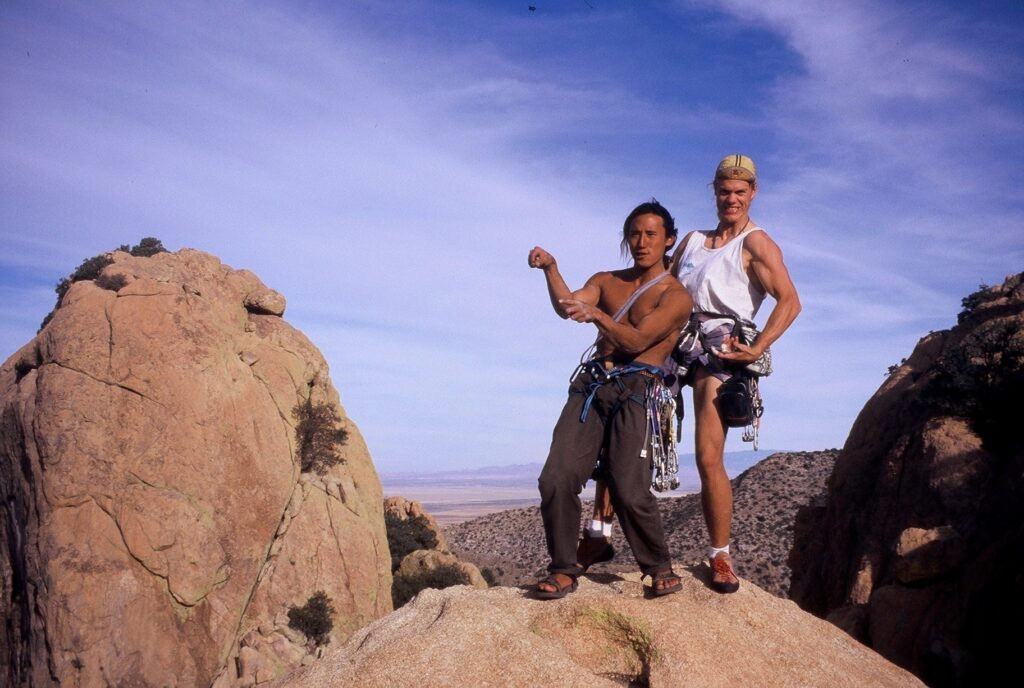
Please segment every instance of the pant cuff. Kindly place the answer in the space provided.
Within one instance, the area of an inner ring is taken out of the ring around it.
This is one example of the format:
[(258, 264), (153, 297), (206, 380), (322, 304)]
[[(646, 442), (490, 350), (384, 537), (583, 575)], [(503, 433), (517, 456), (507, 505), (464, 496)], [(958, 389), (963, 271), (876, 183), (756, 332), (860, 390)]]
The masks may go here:
[(667, 560), (662, 563), (645, 567), (641, 567), (641, 572), (645, 575), (653, 575), (657, 573), (672, 570), (672, 560)]

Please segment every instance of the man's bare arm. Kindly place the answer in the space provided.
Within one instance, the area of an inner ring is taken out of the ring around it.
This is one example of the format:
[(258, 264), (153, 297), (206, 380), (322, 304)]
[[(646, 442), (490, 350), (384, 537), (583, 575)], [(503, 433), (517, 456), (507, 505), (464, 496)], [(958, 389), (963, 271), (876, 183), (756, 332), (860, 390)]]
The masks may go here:
[(742, 363), (754, 361), (774, 342), (786, 331), (801, 311), (801, 306), (797, 292), (783, 261), (782, 252), (774, 241), (763, 232), (756, 232), (747, 237), (744, 245), (751, 255), (750, 267), (766, 292), (776, 300), (776, 304), (756, 342), (749, 346), (741, 344), (735, 338), (729, 342), (731, 351), (719, 354), (721, 358)]
[(627, 322), (615, 322), (611, 316), (592, 305), (586, 304), (574, 299), (566, 300), (565, 305), (567, 316), (578, 322), (591, 322), (595, 324), (604, 338), (617, 350), (625, 353), (636, 354), (644, 352), (676, 331), (680, 330), (688, 319), (692, 310), (692, 300), (686, 290), (677, 284), (664, 291), (657, 306), (634, 326)]
[(597, 283), (600, 273), (591, 277), (583, 288), (574, 292), (569, 289), (558, 270), (556, 261), (552, 255), (540, 247), (534, 247), (528, 257), (528, 264), (533, 267), (544, 271), (552, 307), (559, 316), (564, 319), (569, 316), (562, 302), (574, 299), (590, 305), (597, 305), (600, 295), (600, 288)]

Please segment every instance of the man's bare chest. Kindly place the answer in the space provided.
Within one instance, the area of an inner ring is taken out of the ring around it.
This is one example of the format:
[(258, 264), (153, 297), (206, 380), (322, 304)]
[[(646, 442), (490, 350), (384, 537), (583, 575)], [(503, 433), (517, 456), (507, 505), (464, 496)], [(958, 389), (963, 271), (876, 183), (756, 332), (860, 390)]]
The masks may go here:
[[(659, 285), (640, 295), (630, 307), (628, 311), (620, 320), (634, 325), (655, 310), (665, 289)], [(638, 288), (630, 284), (625, 285), (615, 285), (602, 291), (602, 295), (598, 305), (606, 313), (613, 316), (623, 307)]]

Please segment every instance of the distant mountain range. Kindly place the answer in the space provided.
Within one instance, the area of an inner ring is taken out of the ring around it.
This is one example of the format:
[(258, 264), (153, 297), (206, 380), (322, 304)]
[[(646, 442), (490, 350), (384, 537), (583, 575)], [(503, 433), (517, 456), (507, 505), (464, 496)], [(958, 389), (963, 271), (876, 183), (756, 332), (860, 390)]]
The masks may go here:
[[(444, 527), (491, 513), (538, 505), (540, 500), (537, 483), (543, 464), (537, 462), (434, 472), (390, 472), (380, 474), (384, 496), (399, 496), (419, 502)], [(693, 453), (680, 455), (680, 486), (677, 490), (655, 494), (661, 498), (675, 497), (699, 491), (700, 483)], [(726, 468), (730, 478), (734, 478), (776, 451), (771, 450), (730, 452), (725, 455)], [(581, 493), (582, 500), (593, 499), (595, 482), (589, 481)]]
[[(787, 562), (794, 540), (794, 523), (796, 511), (808, 504), (821, 502), (838, 453), (835, 449), (815, 452), (777, 452), (732, 478), (734, 509), (731, 540), (740, 575), (776, 595), (786, 598), (792, 573)], [(460, 558), (490, 570), (505, 585), (519, 585), (531, 582), (549, 561), (539, 509), (536, 500), (533, 504), (489, 513), (444, 526), (447, 541)], [(699, 495), (673, 492), (658, 500), (667, 543), (675, 563), (685, 566), (696, 564), (705, 556), (708, 540)], [(635, 569), (636, 564), (619, 528), (615, 527), (612, 539), (617, 555), (613, 561), (595, 566), (591, 571), (595, 573), (614, 573)], [(733, 454), (733, 461), (743, 458)]]
[[(401, 489), (410, 487), (449, 488), (467, 489), (472, 488), (491, 488), (536, 489), (536, 481), (543, 466), (541, 462), (517, 464), (432, 472), (381, 472), (380, 477), (386, 494), (402, 494)], [(758, 462), (779, 450), (767, 450), (730, 452), (725, 455), (726, 469), (732, 479)], [(700, 489), (694, 454), (688, 453), (679, 456), (681, 491), (688, 492)]]

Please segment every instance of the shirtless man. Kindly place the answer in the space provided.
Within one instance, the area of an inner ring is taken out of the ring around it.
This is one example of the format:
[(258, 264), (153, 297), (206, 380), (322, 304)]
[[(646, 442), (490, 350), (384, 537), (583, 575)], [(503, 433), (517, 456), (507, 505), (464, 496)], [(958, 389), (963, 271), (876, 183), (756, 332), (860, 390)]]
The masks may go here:
[[(571, 292), (559, 272), (554, 257), (538, 246), (529, 253), (529, 266), (544, 271), (552, 305), (558, 315), (582, 323), (592, 323), (599, 333), (594, 357), (579, 366), (571, 381), (568, 400), (555, 427), (549, 456), (540, 476), (541, 508), (550, 560), (550, 574), (536, 585), (536, 596), (543, 599), (560, 598), (575, 590), (581, 571), (576, 554), (581, 511), (580, 492), (593, 471), (603, 447), (609, 497), (642, 572), (652, 578), (651, 592), (658, 597), (681, 589), (681, 580), (673, 571), (655, 498), (651, 492), (651, 460), (648, 455), (647, 410), (649, 392), (664, 381), (662, 367), (691, 312), (692, 302), (686, 290), (667, 271), (666, 253), (678, 237), (673, 218), (656, 200), (636, 207), (624, 221), (622, 246), (629, 250), (635, 264), (628, 269), (594, 274), (581, 289)], [(626, 303), (639, 292), (633, 304)]]
[[(758, 359), (763, 352), (787, 330), (802, 308), (777, 244), (749, 218), (749, 209), (758, 192), (756, 166), (748, 156), (729, 155), (719, 163), (713, 183), (719, 222), (715, 230), (688, 232), (672, 258), (672, 271), (693, 297), (695, 325), (702, 333), (680, 364), (690, 369), (683, 381), (692, 386), (695, 421), (695, 453), (701, 484), (702, 506), (711, 545), (708, 553), (712, 587), (722, 593), (735, 592), (739, 586), (729, 551), (732, 510), (731, 484), (724, 468), (724, 448), (727, 429), (716, 403), (718, 389), (734, 370)], [(594, 523), (580, 542), (578, 560), (584, 569), (593, 563), (609, 559), (612, 553), (607, 537), (615, 500), (609, 500), (603, 485), (599, 481), (595, 499)], [(748, 346), (731, 336), (733, 321), (714, 316), (720, 314), (752, 321), (767, 293), (777, 302), (757, 340)], [(603, 521), (605, 533), (599, 530)]]

